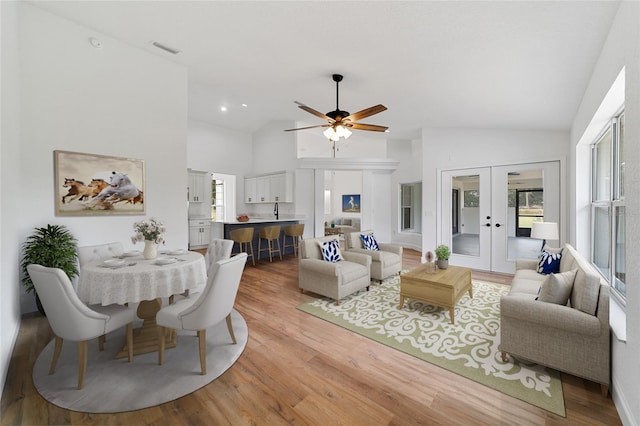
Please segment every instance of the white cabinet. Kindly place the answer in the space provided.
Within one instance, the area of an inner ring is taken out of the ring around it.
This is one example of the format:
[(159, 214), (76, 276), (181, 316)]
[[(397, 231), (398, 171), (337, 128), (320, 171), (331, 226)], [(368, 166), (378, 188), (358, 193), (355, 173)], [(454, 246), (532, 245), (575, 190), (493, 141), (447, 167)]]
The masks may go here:
[(286, 202), (293, 202), (293, 175), (288, 172), (281, 172), (271, 174), (245, 178), (245, 203), (263, 203)]
[(257, 202), (256, 199), (256, 178), (245, 178), (245, 203), (253, 203)]
[(207, 187), (206, 183), (208, 174), (204, 172), (189, 170), (188, 189), (189, 202), (197, 203), (206, 201)]
[(189, 220), (189, 247), (192, 248), (201, 247), (205, 247), (209, 245), (211, 238), (211, 221), (204, 219), (202, 220)]

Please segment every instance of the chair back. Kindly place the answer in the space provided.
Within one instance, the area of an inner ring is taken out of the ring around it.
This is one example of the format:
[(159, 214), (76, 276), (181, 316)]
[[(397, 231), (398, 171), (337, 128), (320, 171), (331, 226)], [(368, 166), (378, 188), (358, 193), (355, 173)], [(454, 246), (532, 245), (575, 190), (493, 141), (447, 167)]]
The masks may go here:
[(88, 262), (120, 256), (124, 253), (123, 245), (119, 242), (113, 242), (104, 244), (88, 246), (78, 247), (78, 259), (81, 267)]
[(287, 236), (298, 237), (302, 236), (304, 231), (304, 223), (300, 224), (296, 224), (287, 226), (285, 226), (283, 230), (285, 235)]
[(229, 236), (233, 241), (241, 243), (251, 243), (253, 239), (254, 230), (253, 226), (244, 228), (235, 229), (229, 232)]
[(231, 313), (247, 259), (247, 253), (241, 253), (228, 259), (218, 261), (212, 265), (205, 288), (195, 302), (182, 312), (177, 315), (181, 322), (184, 329), (191, 330), (200, 330), (205, 329), (223, 320)]
[(362, 244), (361, 234), (373, 234), (373, 230), (364, 230), (366, 231), (361, 231), (348, 233), (345, 237), (346, 242), (346, 246), (348, 249), (357, 248), (363, 248), (363, 242)]
[(220, 260), (222, 260), (230, 258), (234, 243), (234, 240), (220, 239), (212, 239), (207, 249), (205, 256), (205, 260), (207, 272), (207, 276), (209, 276), (209, 270), (213, 264)]
[(334, 236), (328, 236), (316, 238), (302, 240), (300, 244), (300, 248), (301, 258), (304, 259), (308, 258), (315, 259), (323, 259), (320, 244), (325, 241), (338, 240), (338, 236), (332, 235)]
[(35, 264), (27, 265), (27, 270), (42, 304), (49, 322), (54, 333), (59, 337), (66, 340), (77, 341), (89, 340), (105, 333), (109, 316), (93, 311), (81, 301), (75, 292), (67, 275), (60, 268), (50, 268)]
[(280, 234), (281, 229), (280, 225), (275, 225), (271, 226), (268, 226), (264, 227), (259, 230), (259, 237), (265, 239), (271, 240), (276, 239), (278, 239)]

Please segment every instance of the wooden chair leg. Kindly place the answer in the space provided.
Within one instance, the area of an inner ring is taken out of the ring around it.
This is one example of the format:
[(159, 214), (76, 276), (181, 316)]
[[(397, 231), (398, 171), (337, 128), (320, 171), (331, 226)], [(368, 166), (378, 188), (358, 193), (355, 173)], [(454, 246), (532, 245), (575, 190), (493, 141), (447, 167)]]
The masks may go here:
[(198, 333), (199, 345), (199, 351), (201, 367), (201, 374), (206, 376), (206, 329), (198, 330), (197, 335)]
[(88, 345), (87, 341), (78, 341), (79, 355), (79, 370), (78, 385), (78, 389), (82, 389), (84, 385), (84, 380), (86, 372), (87, 364), (87, 359)]
[(128, 351), (128, 362), (132, 362), (133, 360), (133, 323), (129, 323), (127, 324), (126, 335), (126, 340)]
[(507, 361), (508, 363), (508, 359), (507, 354), (505, 351), (501, 351), (501, 357), (502, 361), (506, 363)]
[(99, 336), (98, 341), (99, 347), (99, 351), (103, 351), (104, 349), (104, 345), (106, 338), (107, 337), (103, 334), (104, 335)]
[(55, 338), (55, 345), (54, 352), (51, 365), (50, 367), (49, 374), (54, 374), (62, 347), (63, 343), (63, 339), (57, 336)]
[(602, 384), (600, 385), (601, 389), (601, 395), (605, 398), (609, 397), (608, 396), (608, 393), (609, 389), (608, 385), (604, 384)]
[(158, 363), (159, 365), (163, 365), (164, 360), (165, 342), (165, 327), (161, 326), (157, 326), (158, 338), (159, 347), (158, 356)]
[(275, 240), (277, 244), (278, 248), (278, 252), (280, 260), (282, 260), (282, 252), (280, 243), (279, 239), (275, 238), (277, 239)]
[(233, 344), (237, 344), (232, 325), (231, 314), (229, 314), (228, 316), (227, 314), (226, 321), (227, 327), (232, 340)]

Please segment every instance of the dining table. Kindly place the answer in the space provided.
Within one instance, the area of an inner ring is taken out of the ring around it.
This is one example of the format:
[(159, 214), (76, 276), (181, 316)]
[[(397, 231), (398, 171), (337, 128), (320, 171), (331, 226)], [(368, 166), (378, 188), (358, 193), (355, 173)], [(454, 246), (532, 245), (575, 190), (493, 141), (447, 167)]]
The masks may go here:
[[(168, 298), (170, 304), (175, 295), (186, 294), (191, 290), (205, 285), (207, 281), (205, 259), (201, 253), (184, 250), (161, 250), (157, 259), (145, 259), (139, 251), (127, 252), (120, 256), (108, 259), (93, 260), (81, 266), (76, 290), (79, 297), (84, 303), (105, 305), (116, 304), (131, 304), (138, 303), (137, 316), (142, 319), (142, 326), (134, 330), (134, 355), (158, 350), (158, 335), (155, 317), (162, 306), (164, 298)], [(165, 336), (166, 349), (175, 347), (177, 340), (176, 330), (169, 330)], [(116, 358), (127, 357), (127, 350), (126, 346), (117, 354)]]

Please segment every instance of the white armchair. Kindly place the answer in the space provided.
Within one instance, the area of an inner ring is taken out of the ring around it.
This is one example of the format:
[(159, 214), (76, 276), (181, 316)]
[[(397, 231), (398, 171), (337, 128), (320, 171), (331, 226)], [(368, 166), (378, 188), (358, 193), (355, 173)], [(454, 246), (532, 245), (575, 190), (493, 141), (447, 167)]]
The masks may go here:
[(299, 278), (299, 287), (302, 291), (307, 290), (333, 299), (340, 305), (340, 299), (359, 290), (366, 288), (368, 290), (370, 283), (370, 272), (371, 258), (363, 254), (348, 252), (342, 252), (343, 260), (334, 263), (323, 260), (320, 244), (327, 241), (336, 240), (336, 235), (318, 238), (302, 240), (300, 245)]
[(372, 230), (367, 230), (359, 232), (353, 232), (345, 235), (347, 252), (352, 252), (365, 254), (371, 257), (371, 279), (381, 282), (386, 278), (399, 273), (402, 271), (402, 265), (403, 247), (399, 245), (387, 243), (382, 243), (378, 242), (379, 250), (369, 250), (364, 248), (361, 236), (361, 234), (370, 235), (374, 234)]
[(46, 313), (50, 325), (55, 335), (55, 349), (49, 374), (53, 374), (62, 348), (63, 340), (77, 341), (79, 346), (79, 368), (78, 389), (82, 389), (87, 366), (87, 341), (94, 338), (99, 337), (99, 349), (103, 351), (105, 334), (127, 325), (127, 334), (128, 359), (130, 363), (133, 359), (133, 347), (132, 330), (135, 313), (134, 308), (117, 305), (102, 306), (98, 305), (87, 306), (80, 300), (75, 292), (67, 275), (61, 269), (32, 264), (27, 266), (27, 270)]
[(227, 327), (234, 345), (236, 341), (231, 322), (231, 314), (247, 257), (247, 253), (241, 253), (233, 257), (215, 262), (208, 273), (207, 284), (203, 292), (198, 295), (182, 299), (161, 309), (156, 315), (156, 322), (158, 326), (159, 355), (158, 362), (161, 366), (164, 361), (165, 339), (165, 328), (197, 331), (202, 375), (206, 375), (206, 329), (220, 322), (226, 318)]

